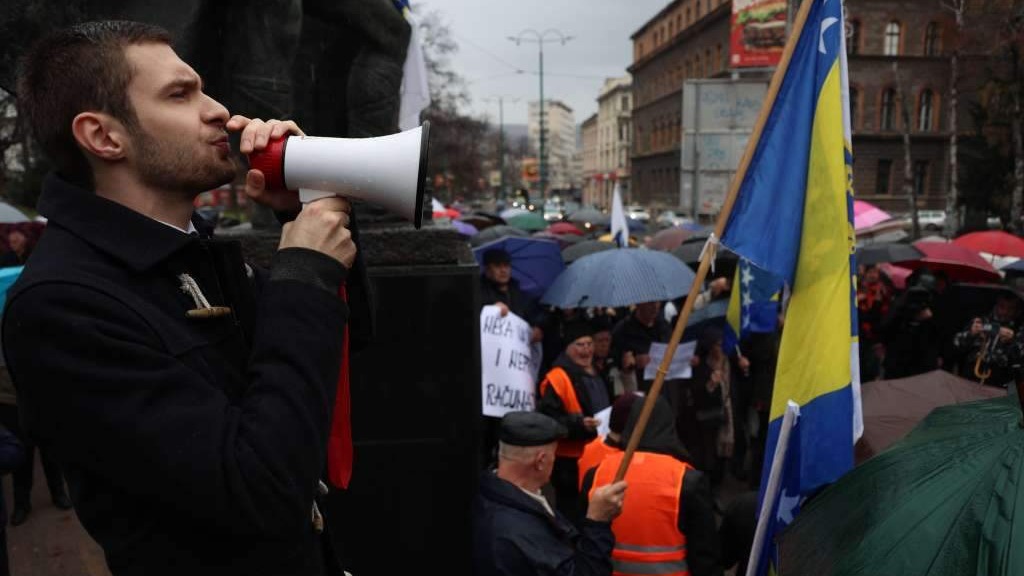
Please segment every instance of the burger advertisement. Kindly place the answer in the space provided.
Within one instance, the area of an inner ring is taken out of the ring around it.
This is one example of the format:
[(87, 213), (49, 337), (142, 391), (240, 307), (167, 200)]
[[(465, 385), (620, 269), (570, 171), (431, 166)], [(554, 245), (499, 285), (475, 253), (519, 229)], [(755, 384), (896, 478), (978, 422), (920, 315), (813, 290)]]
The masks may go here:
[(779, 62), (785, 44), (787, 23), (787, 4), (785, 0), (734, 0), (731, 27), (731, 66), (735, 68), (740, 67), (773, 67)]

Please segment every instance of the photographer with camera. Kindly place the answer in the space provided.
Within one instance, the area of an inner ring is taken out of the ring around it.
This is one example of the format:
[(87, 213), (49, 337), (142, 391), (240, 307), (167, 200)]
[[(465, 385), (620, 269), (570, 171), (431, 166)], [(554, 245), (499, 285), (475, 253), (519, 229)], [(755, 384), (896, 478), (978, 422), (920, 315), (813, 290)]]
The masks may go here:
[(992, 312), (988, 317), (975, 317), (964, 331), (957, 333), (954, 338), (953, 347), (958, 363), (957, 374), (965, 378), (984, 384), (1005, 388), (1014, 376), (1015, 370), (1019, 368), (1022, 356), (1020, 340), (1018, 336), (1020, 324), (1020, 301), (1015, 295), (1009, 292), (999, 294)]

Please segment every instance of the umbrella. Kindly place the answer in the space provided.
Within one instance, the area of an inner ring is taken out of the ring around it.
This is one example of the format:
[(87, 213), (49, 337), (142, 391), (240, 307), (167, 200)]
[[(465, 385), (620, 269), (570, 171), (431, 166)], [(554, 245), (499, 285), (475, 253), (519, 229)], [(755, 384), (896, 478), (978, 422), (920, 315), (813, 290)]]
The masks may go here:
[(570, 264), (576, 260), (584, 256), (595, 253), (616, 248), (615, 243), (596, 240), (586, 240), (565, 248), (562, 252), (562, 257), (566, 264)]
[(468, 223), (458, 220), (453, 220), (450, 224), (461, 234), (467, 236), (474, 236), (479, 232), (476, 227)]
[(570, 222), (559, 221), (552, 224), (547, 229), (554, 234), (571, 234), (579, 236), (583, 235), (582, 231)]
[(30, 220), (23, 212), (6, 202), (0, 201), (0, 223), (16, 223), (29, 222)]
[(561, 308), (596, 307), (619, 307), (646, 302), (671, 300), (687, 293), (695, 277), (694, 272), (679, 260), (664, 252), (641, 249), (624, 248), (598, 252), (578, 259), (559, 277), (543, 296), (541, 302)]
[[(715, 265), (715, 275), (732, 278), (734, 274), (739, 258), (736, 254), (730, 251), (723, 246), (720, 246), (716, 254)], [(685, 243), (670, 252), (671, 254), (694, 269), (699, 265), (700, 255), (704, 247), (703, 243)]]
[(896, 262), (901, 266), (914, 270), (921, 268), (927, 268), (933, 271), (944, 271), (949, 277), (951, 281), (970, 282), (998, 282), (1001, 278), (997, 270), (977, 253), (952, 243), (924, 242), (914, 242), (915, 247), (925, 254), (924, 258)]
[(471, 238), (471, 244), (475, 246), (479, 246), (489, 242), (509, 236), (516, 237), (528, 237), (529, 234), (525, 231), (506, 225), (498, 225), (486, 229)]
[(481, 265), (485, 253), (493, 248), (502, 249), (509, 253), (511, 259), (512, 275), (519, 283), (520, 290), (533, 295), (542, 294), (561, 273), (565, 269), (558, 243), (543, 239), (512, 237), (507, 237), (480, 246), (473, 249), (474, 256)]
[(527, 213), (514, 216), (507, 219), (507, 225), (531, 232), (543, 230), (547, 228), (548, 224), (542, 215), (538, 213), (527, 212)]
[(474, 212), (460, 217), (459, 220), (469, 224), (480, 230), (482, 230), (497, 225), (502, 225), (506, 224), (505, 220), (496, 215), (478, 212)]
[(968, 233), (954, 239), (951, 243), (979, 252), (983, 252), (999, 256), (1011, 256), (1024, 259), (1024, 239), (1009, 233), (999, 230)]
[(920, 238), (916, 243), (924, 243), (928, 242), (937, 243), (947, 243), (950, 241), (946, 238), (941, 236), (935, 235), (931, 235)]
[(892, 262), (913, 260), (917, 260), (924, 257), (925, 254), (912, 245), (896, 243), (884, 243), (880, 244), (872, 244), (856, 250), (856, 264), (873, 265), (885, 262)]
[(645, 233), (647, 230), (647, 226), (641, 221), (636, 219), (628, 218), (626, 220), (628, 229), (630, 233)]
[(874, 226), (879, 223), (892, 219), (891, 215), (870, 203), (855, 199), (853, 208), (854, 212), (854, 218), (855, 228), (857, 231)]
[(714, 230), (705, 229), (703, 230), (695, 232), (682, 242), (683, 244), (698, 243), (698, 242), (703, 244), (709, 238), (713, 231)]
[(864, 425), (864, 432), (856, 447), (856, 459), (858, 464), (883, 451), (906, 435), (936, 407), (1004, 396), (1007, 391), (998, 387), (980, 385), (942, 370), (936, 370), (928, 373), (906, 378), (865, 383), (862, 387), (862, 405)]
[(608, 226), (610, 223), (610, 216), (592, 208), (585, 208), (571, 214), (567, 219), (568, 221), (581, 224), (590, 224), (593, 226)]
[[(598, 238), (599, 241), (615, 243), (615, 240), (610, 232), (601, 235)], [(630, 236), (628, 240), (628, 245), (631, 247), (637, 247), (638, 243), (634, 237)]]
[(1021, 477), (1024, 466), (1024, 435), (1018, 398), (1008, 397), (937, 408), (903, 440), (851, 471), (810, 501), (781, 536), (779, 547), (780, 574), (836, 576), (871, 574), (921, 576), (976, 574), (991, 575), (1024, 575), (1024, 539), (1024, 484)]
[(670, 251), (678, 247), (688, 238), (693, 235), (693, 232), (681, 228), (673, 227), (658, 231), (646, 244), (648, 248), (657, 250)]
[(6, 298), (6, 294), (9, 289), (19, 277), (24, 267), (22, 266), (15, 266), (11, 267), (0, 268), (0, 304), (2, 304)]
[(901, 290), (906, 289), (906, 284), (907, 280), (913, 271), (904, 267), (898, 266), (886, 262), (880, 264), (879, 268), (892, 282), (894, 287)]
[(537, 232), (531, 235), (531, 237), (545, 239), (554, 241), (558, 243), (561, 250), (579, 241), (583, 241), (581, 237), (567, 234), (555, 234), (547, 230)]
[(501, 218), (507, 221), (511, 218), (522, 215), (531, 213), (526, 208), (517, 208), (510, 208), (502, 211), (499, 215)]

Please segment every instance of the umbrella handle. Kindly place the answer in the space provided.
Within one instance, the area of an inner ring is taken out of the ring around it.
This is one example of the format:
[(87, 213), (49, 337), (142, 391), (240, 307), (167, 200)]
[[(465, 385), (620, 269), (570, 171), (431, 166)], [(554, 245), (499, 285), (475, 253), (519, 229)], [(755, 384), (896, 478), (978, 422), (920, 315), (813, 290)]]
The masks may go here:
[(986, 380), (991, 376), (992, 371), (991, 367), (982, 368), (983, 363), (985, 363), (989, 353), (989, 340), (987, 336), (983, 334), (982, 337), (982, 345), (976, 360), (974, 368), (974, 375), (979, 379), (979, 383), (984, 385)]

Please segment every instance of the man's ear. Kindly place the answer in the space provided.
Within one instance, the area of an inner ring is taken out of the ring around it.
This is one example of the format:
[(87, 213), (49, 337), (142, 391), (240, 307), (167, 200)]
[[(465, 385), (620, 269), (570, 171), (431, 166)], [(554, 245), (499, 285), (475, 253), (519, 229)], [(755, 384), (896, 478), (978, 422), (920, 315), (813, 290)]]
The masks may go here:
[(121, 159), (125, 156), (128, 140), (128, 133), (122, 122), (105, 113), (93, 112), (84, 112), (75, 116), (72, 122), (72, 133), (76, 141), (86, 154), (102, 160), (112, 161)]

